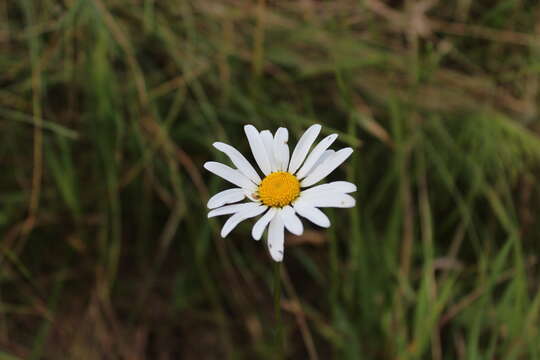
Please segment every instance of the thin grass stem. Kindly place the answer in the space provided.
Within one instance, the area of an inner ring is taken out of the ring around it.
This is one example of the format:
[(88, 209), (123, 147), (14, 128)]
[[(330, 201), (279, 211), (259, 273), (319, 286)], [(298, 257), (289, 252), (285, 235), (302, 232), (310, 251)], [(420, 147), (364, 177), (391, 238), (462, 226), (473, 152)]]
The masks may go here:
[(273, 281), (274, 299), (274, 305), (275, 327), (275, 335), (276, 359), (284, 359), (284, 347), (283, 330), (283, 326), (281, 312), (281, 262), (275, 262), (274, 267), (274, 277)]

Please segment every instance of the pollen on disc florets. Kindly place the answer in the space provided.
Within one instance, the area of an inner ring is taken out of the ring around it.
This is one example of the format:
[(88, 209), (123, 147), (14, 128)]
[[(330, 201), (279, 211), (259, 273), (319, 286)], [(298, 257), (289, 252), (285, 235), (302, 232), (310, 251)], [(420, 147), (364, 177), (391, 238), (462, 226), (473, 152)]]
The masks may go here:
[(275, 172), (270, 174), (263, 179), (258, 189), (258, 196), (263, 204), (272, 207), (282, 207), (288, 205), (298, 197), (300, 193), (300, 184), (298, 179), (291, 173), (281, 171), (279, 172)]

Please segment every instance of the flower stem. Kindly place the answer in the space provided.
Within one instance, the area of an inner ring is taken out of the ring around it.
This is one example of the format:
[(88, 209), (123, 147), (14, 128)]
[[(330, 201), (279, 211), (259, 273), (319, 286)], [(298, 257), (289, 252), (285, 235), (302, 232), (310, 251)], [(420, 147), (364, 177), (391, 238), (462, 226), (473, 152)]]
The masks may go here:
[(281, 313), (281, 262), (274, 262), (274, 304), (275, 326), (275, 344), (277, 352), (276, 359), (284, 359), (284, 350), (283, 327)]

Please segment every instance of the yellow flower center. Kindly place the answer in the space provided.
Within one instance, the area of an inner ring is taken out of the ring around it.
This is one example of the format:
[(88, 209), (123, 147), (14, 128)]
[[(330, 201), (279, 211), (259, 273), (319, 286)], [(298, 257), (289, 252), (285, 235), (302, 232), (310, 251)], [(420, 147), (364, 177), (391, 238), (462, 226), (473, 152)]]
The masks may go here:
[(264, 178), (258, 188), (258, 196), (264, 205), (275, 207), (282, 207), (288, 205), (300, 195), (300, 184), (297, 178), (293, 174), (286, 172), (274, 172)]

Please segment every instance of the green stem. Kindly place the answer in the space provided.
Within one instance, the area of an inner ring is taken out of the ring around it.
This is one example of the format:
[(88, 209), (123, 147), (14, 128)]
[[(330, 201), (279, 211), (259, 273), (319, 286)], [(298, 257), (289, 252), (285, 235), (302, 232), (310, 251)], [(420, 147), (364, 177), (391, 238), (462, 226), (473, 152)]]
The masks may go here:
[(277, 350), (277, 354), (276, 359), (284, 359), (284, 350), (283, 327), (281, 313), (281, 262), (275, 262), (274, 267), (274, 298), (275, 332), (275, 343)]

